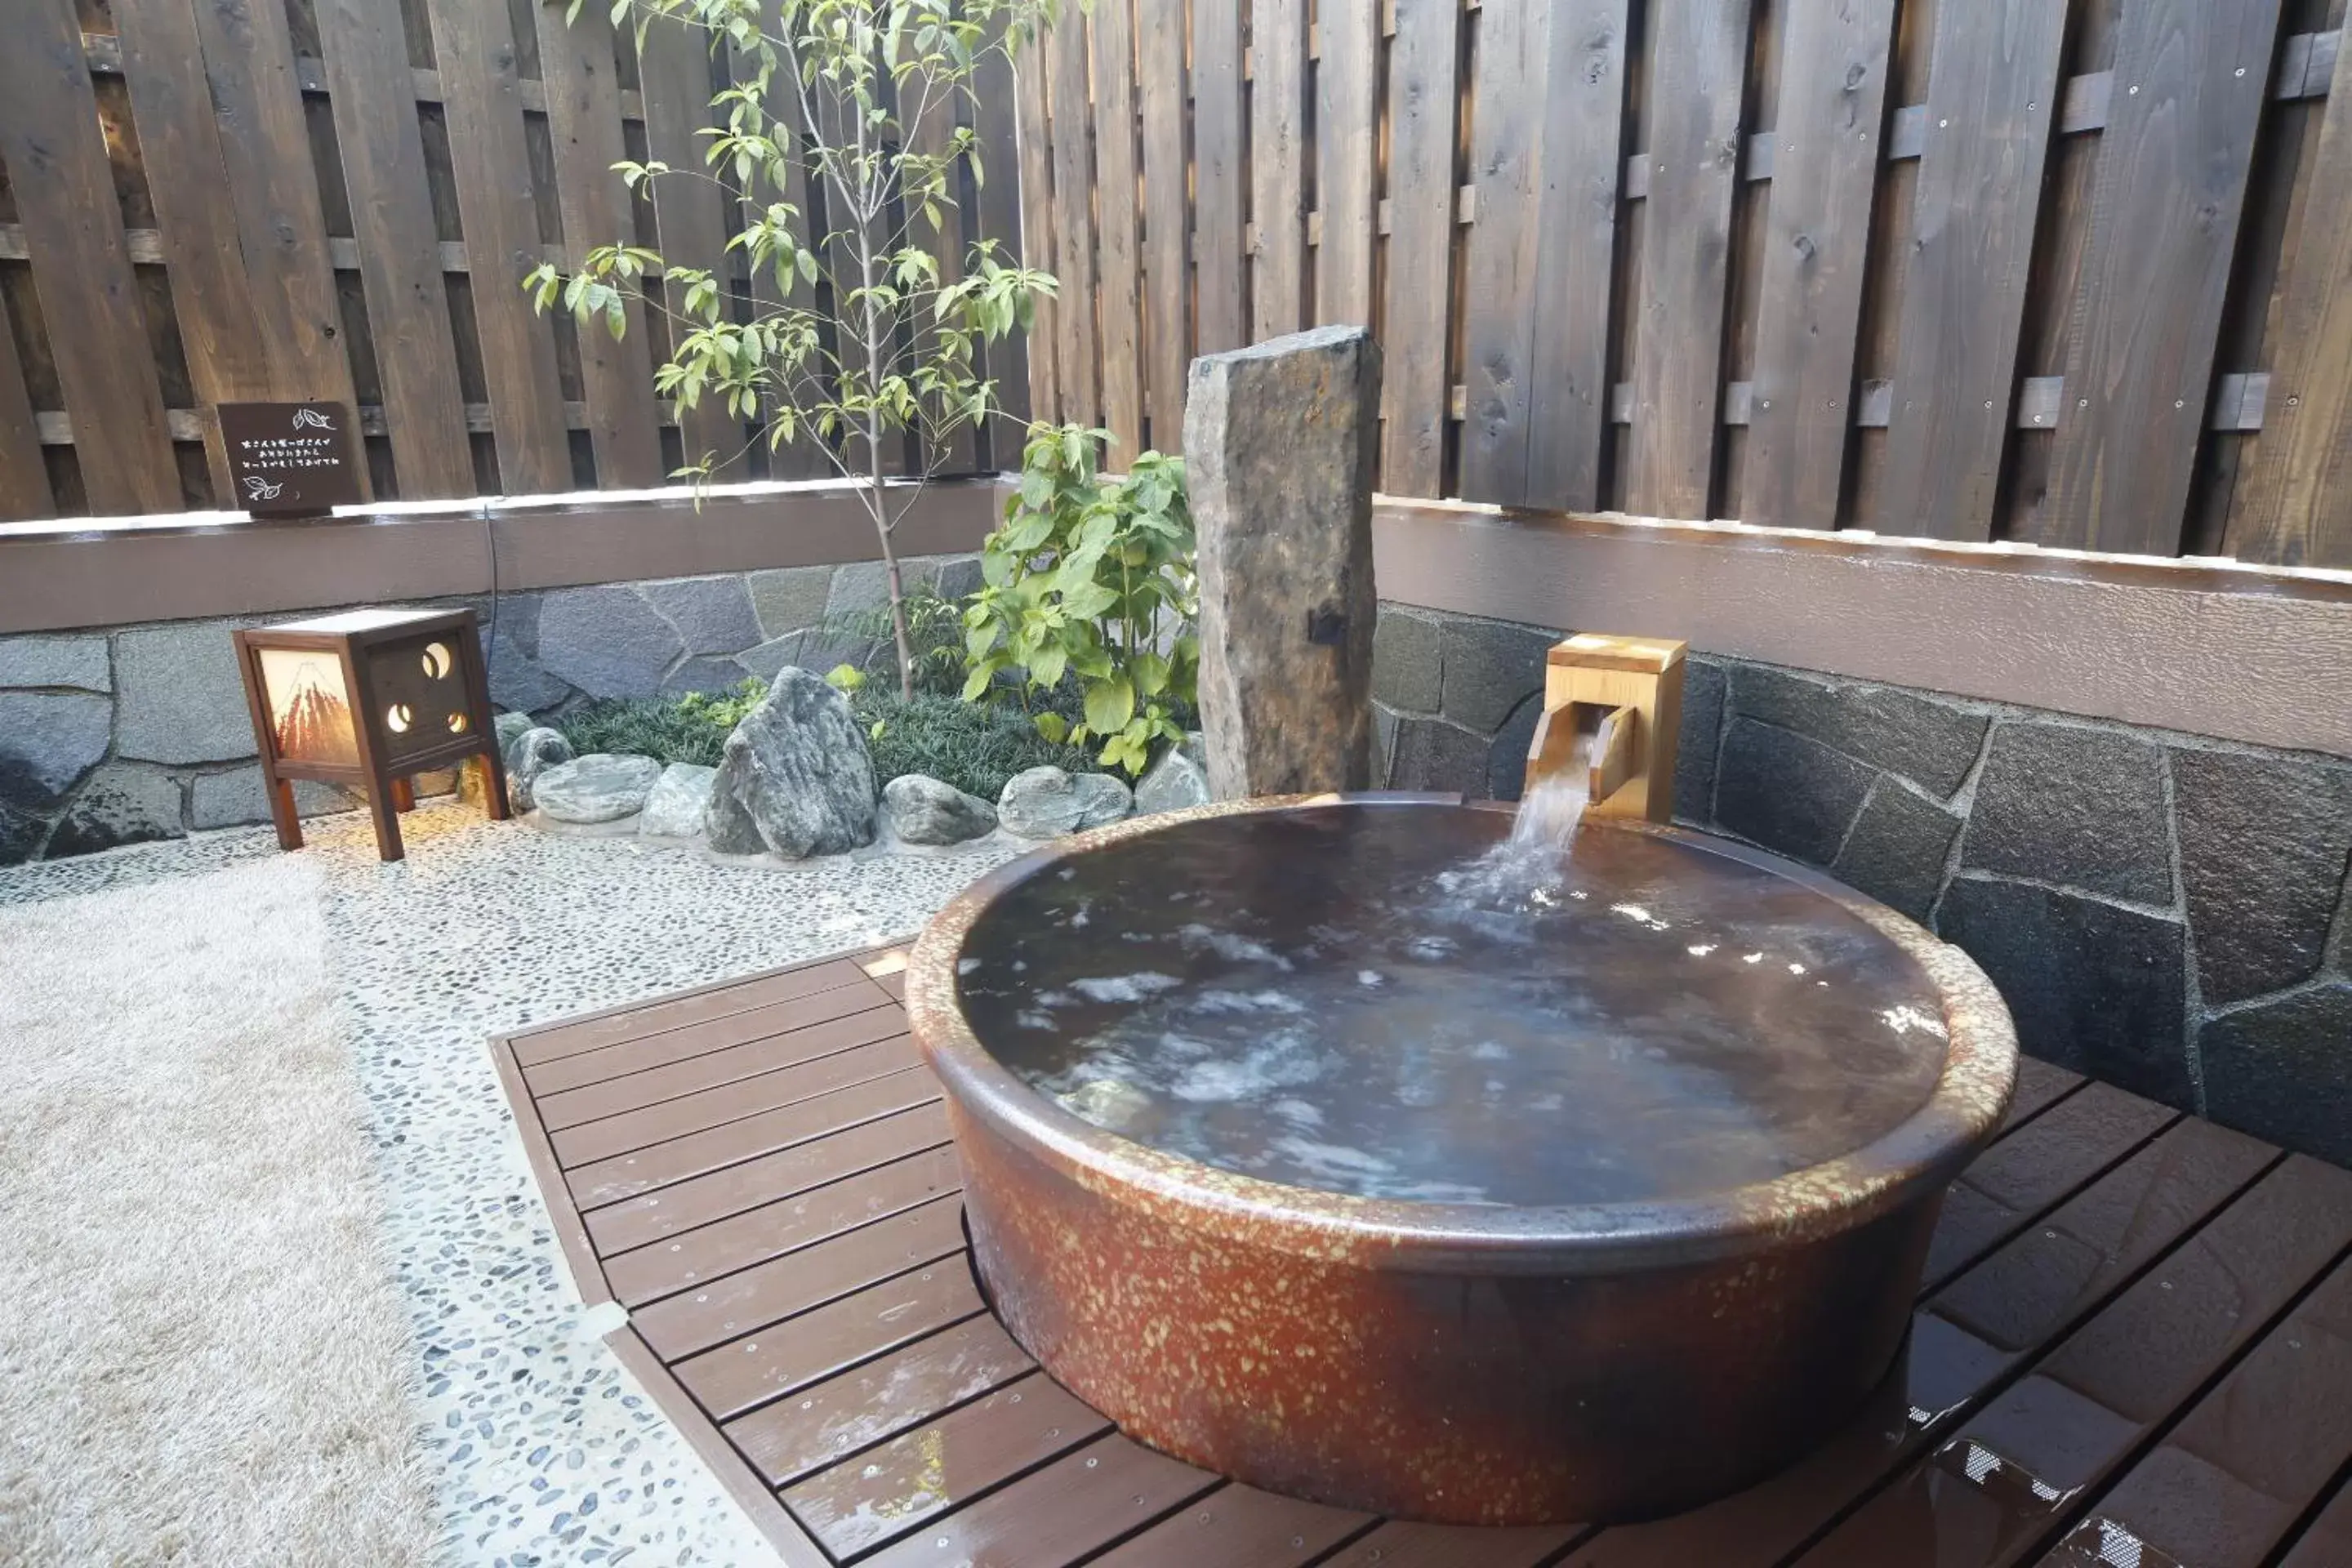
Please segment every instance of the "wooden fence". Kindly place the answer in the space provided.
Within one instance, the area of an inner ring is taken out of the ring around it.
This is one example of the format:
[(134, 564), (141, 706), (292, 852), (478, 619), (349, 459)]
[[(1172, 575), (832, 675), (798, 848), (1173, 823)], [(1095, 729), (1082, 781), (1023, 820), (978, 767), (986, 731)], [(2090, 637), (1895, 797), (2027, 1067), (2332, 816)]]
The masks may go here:
[(1035, 406), (1108, 426), (1127, 449), (1177, 444), (1187, 358), (1318, 322), (1370, 322), (1387, 349), (1381, 488), (1404, 495), (2147, 552), (2352, 566), (2352, 89), (2339, 46), (2345, 0), (1097, 0), (1088, 22), (1066, 21), (1022, 84), (1022, 169), (1032, 258), (1065, 281), (1030, 367)]
[[(669, 352), (660, 314), (637, 313), (625, 340), (535, 316), (519, 281), (532, 266), (617, 239), (658, 246), (674, 262), (719, 271), (739, 217), (733, 195), (703, 179), (656, 181), (652, 199), (631, 195), (610, 165), (628, 157), (699, 170), (710, 96), (728, 68), (681, 26), (657, 25), (639, 51), (596, 0), (567, 28), (562, 0), (9, 0), (0, 87), (0, 520), (97, 513), (173, 512), (229, 502), (212, 405), (224, 401), (331, 398), (356, 407), (375, 497), (415, 500), (662, 484), (686, 454), (742, 449), (747, 437), (710, 401), (687, 416), (656, 403), (651, 371)], [(945, 243), (984, 235), (1013, 244), (1019, 219), (1009, 78), (988, 79), (974, 122), (998, 179), (966, 182)], [(804, 445), (731, 461), (726, 478), (830, 476), (824, 456)], [(1017, 341), (992, 358), (1017, 428), (1026, 416), (1026, 360)], [(986, 432), (950, 456), (964, 470), (996, 466)]]

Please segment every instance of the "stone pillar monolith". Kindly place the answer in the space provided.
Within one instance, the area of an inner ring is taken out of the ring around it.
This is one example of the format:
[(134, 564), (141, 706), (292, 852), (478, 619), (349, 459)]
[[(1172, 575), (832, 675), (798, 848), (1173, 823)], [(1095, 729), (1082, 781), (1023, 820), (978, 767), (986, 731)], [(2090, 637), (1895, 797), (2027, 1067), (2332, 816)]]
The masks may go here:
[(1198, 531), (1202, 650), (1199, 688), (1209, 785), (1219, 799), (1368, 787), (1370, 780), (1370, 676), (1377, 606), (1370, 524), (1381, 374), (1381, 352), (1365, 328), (1332, 325), (1194, 360), (1190, 369), (1184, 444), (1191, 506)]

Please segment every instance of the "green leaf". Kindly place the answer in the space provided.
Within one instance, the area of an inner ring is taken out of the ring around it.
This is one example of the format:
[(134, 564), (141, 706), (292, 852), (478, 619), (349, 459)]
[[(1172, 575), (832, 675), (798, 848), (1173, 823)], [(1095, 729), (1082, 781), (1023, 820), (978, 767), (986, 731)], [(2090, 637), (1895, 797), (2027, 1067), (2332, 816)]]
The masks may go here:
[(1060, 684), (1067, 663), (1067, 650), (1060, 644), (1049, 644), (1040, 648), (1028, 665), (1031, 680), (1037, 686), (1049, 689)]
[(865, 673), (850, 664), (844, 662), (837, 665), (824, 676), (825, 683), (845, 693), (856, 691), (867, 682)]
[(1139, 653), (1133, 662), (1137, 689), (1144, 697), (1157, 697), (1166, 690), (1171, 672), (1169, 661), (1157, 652), (1147, 649)]
[(1089, 684), (1085, 694), (1084, 709), (1087, 726), (1100, 732), (1110, 733), (1124, 730), (1134, 712), (1135, 692), (1128, 679), (1122, 676)]
[(1056, 744), (1063, 743), (1068, 737), (1069, 731), (1067, 722), (1061, 714), (1051, 711), (1044, 711), (1034, 715), (1034, 722), (1039, 733), (1046, 740)]

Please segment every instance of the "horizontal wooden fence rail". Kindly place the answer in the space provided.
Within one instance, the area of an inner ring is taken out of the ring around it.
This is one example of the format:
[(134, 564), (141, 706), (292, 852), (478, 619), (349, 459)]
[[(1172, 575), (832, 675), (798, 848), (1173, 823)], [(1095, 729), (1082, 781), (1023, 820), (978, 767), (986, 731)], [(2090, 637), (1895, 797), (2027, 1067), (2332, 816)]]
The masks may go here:
[[(679, 264), (731, 275), (739, 316), (755, 308), (755, 289), (723, 245), (741, 220), (739, 193), (691, 177), (631, 195), (609, 165), (624, 157), (700, 168), (712, 93), (737, 66), (680, 24), (657, 23), (640, 46), (596, 4), (569, 26), (560, 0), (16, 0), (0, 64), (0, 520), (178, 512), (229, 503), (213, 405), (223, 401), (331, 399), (354, 407), (375, 498), (417, 500), (652, 485), (707, 449), (727, 456), (721, 479), (829, 478), (833, 466), (803, 439), (771, 455), (712, 401), (683, 416), (652, 386), (671, 336), (660, 317), (635, 313), (625, 340), (535, 315), (520, 282), (529, 269), (614, 240), (656, 247)], [(939, 244), (944, 261), (982, 237), (1019, 254), (1018, 191), (1011, 89), (993, 81), (978, 108), (959, 110), (981, 142), (988, 180), (968, 184)], [(947, 472), (982, 472), (1008, 460), (1027, 412), (1026, 346), (1016, 341), (989, 349), (983, 371), (999, 378), (1009, 418), (940, 454)]]
[(1315, 322), (1363, 321), (1387, 348), (1381, 486), (1392, 493), (1506, 503), (2159, 554), (2226, 554), (2269, 564), (2352, 566), (2352, 99), (2342, 76), (2345, 0), (1103, 0), (1049, 43), (1043, 79), (1020, 102), (1034, 244), (1066, 287), (1031, 368), (1034, 407), (1111, 428), (1122, 452), (1179, 443), (1185, 361)]

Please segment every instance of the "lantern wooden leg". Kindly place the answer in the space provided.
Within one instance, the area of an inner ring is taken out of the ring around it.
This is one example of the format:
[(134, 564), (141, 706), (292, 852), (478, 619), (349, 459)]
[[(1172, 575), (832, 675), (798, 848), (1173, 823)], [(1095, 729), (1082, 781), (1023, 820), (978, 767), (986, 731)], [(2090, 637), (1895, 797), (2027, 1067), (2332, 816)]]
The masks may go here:
[(502, 821), (510, 818), (510, 805), (503, 767), (495, 756), (486, 753), (471, 759), (472, 765), (479, 769), (486, 812), (490, 820)]
[(404, 850), (390, 780), (380, 780), (368, 792), (368, 804), (381, 859), (388, 862), (404, 859)]
[(273, 823), (281, 849), (290, 851), (301, 848), (304, 843), (290, 783), (283, 779), (268, 778), (266, 788)]
[(415, 810), (415, 801), (413, 781), (407, 776), (398, 776), (389, 780), (389, 788), (393, 805), (398, 813), (405, 814)]

